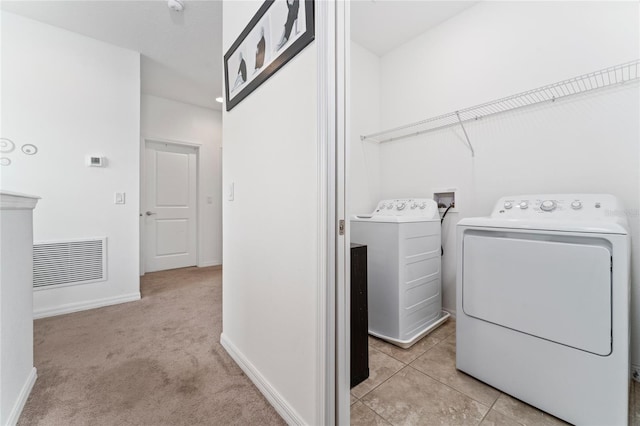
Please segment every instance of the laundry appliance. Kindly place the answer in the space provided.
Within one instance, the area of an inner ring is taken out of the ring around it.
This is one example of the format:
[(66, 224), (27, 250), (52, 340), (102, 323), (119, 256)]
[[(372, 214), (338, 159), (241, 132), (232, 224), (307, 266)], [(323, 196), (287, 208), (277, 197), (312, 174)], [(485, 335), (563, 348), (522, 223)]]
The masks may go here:
[(500, 199), (489, 217), (464, 219), (457, 224), (457, 368), (519, 399), (571, 423), (582, 425), (626, 425), (628, 421), (629, 361), (629, 291), (630, 245), (629, 230), (621, 202), (612, 195), (595, 194), (514, 195)]
[(450, 315), (442, 310), (441, 281), (441, 233), (440, 218), (436, 202), (430, 199), (394, 199), (380, 201), (372, 214), (352, 216), (351, 221), (351, 242), (367, 245), (368, 265), (368, 307), (369, 333), (403, 348), (409, 347), (444, 322)]

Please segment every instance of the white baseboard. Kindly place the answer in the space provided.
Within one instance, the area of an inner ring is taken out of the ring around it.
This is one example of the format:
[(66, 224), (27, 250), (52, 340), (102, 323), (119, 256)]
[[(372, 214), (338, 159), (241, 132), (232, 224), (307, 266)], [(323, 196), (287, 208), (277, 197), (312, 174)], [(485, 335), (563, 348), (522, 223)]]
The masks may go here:
[(34, 310), (33, 317), (36, 319), (59, 315), (86, 310), (107, 306), (128, 302), (140, 300), (141, 296), (139, 292), (108, 298), (97, 299), (61, 305), (37, 310)]
[(212, 260), (209, 260), (200, 262), (197, 266), (200, 267), (221, 266), (222, 264), (222, 260), (216, 259)]
[(37, 369), (33, 367), (27, 378), (9, 415), (7, 421), (6, 426), (15, 426), (18, 421), (23, 409), (37, 379)]
[(222, 345), (233, 359), (240, 367), (271, 404), (285, 421), (288, 425), (302, 425), (307, 424), (295, 410), (255, 367), (222, 332), (220, 340)]

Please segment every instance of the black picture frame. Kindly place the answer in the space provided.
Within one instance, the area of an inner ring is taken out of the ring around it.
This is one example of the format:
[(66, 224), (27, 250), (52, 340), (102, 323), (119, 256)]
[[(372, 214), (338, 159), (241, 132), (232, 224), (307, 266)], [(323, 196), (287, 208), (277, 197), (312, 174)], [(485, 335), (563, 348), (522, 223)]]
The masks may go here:
[[(284, 0), (266, 0), (224, 56), (225, 101), (227, 111), (231, 110), (313, 41), (315, 37), (314, 18), (315, 0), (292, 0), (292, 4)], [(255, 55), (247, 55), (252, 50), (255, 49)], [(283, 22), (283, 13), (287, 15)], [(230, 79), (229, 70), (233, 73)], [(281, 33), (281, 37), (273, 37)], [(299, 19), (304, 17), (304, 23)], [(292, 11), (297, 5), (297, 10)], [(254, 43), (257, 38), (259, 43)], [(294, 15), (296, 20), (292, 21)]]

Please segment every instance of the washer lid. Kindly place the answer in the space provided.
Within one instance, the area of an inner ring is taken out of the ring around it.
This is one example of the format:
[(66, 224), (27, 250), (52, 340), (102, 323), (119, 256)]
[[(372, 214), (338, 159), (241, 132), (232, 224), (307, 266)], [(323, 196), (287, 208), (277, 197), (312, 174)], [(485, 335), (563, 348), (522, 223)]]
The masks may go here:
[(421, 222), (428, 221), (440, 221), (440, 217), (437, 205), (435, 201), (431, 199), (417, 198), (411, 198), (407, 199), (397, 199), (383, 200), (379, 202), (373, 213), (355, 215), (351, 217), (351, 221), (372, 222), (395, 223)]
[(629, 234), (629, 228), (626, 217), (627, 213), (619, 199), (612, 195), (606, 194), (537, 194), (502, 197), (497, 203), (489, 217), (463, 219), (457, 225), (462, 226), (474, 226), (504, 228), (517, 228), (537, 230), (549, 230), (575, 232), (617, 234)]

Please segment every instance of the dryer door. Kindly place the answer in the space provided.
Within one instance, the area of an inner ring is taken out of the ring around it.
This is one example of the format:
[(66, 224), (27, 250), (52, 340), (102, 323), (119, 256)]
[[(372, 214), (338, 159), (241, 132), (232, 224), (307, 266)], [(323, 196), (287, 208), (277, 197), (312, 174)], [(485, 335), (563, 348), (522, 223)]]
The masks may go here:
[(527, 233), (470, 230), (465, 233), (463, 239), (463, 260), (462, 300), (463, 310), (466, 315), (560, 344), (604, 356), (611, 354), (611, 246), (607, 239), (568, 237)]

